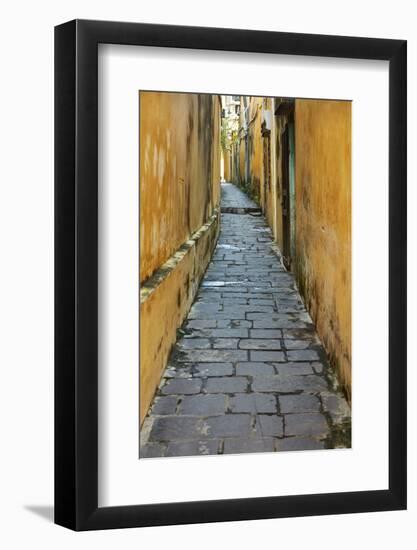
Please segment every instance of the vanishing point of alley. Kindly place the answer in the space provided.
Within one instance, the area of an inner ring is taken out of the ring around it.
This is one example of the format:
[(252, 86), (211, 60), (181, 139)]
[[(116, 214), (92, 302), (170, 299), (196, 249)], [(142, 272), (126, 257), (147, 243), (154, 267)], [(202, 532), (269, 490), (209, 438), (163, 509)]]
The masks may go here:
[(286, 270), (265, 220), (257, 206), (233, 184), (222, 184), (221, 215), (221, 231), (215, 251), (188, 316), (178, 333), (177, 340), (141, 431), (140, 457), (149, 457), (305, 450), (350, 446), (350, 409), (326, 360), (326, 354), (300, 296), (292, 273)]

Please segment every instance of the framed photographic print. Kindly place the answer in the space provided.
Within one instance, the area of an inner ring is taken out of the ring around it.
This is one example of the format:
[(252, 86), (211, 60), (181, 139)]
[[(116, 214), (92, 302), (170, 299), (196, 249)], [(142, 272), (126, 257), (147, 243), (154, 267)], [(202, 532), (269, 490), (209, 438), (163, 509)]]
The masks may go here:
[(55, 304), (55, 523), (76, 530), (83, 530), (392, 510), (406, 508), (406, 41), (395, 40), (77, 20), (55, 28)]

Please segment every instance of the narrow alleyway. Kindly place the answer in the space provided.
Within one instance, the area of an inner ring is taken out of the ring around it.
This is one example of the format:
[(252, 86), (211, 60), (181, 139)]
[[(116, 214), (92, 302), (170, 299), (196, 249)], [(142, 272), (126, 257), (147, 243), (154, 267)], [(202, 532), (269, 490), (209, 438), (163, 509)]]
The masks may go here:
[(269, 229), (255, 204), (233, 184), (222, 184), (222, 209), (221, 232), (215, 252), (188, 318), (178, 333), (178, 340), (141, 431), (140, 457), (304, 450), (350, 446), (350, 410), (327, 363), (325, 353), (295, 285), (294, 278), (282, 265)]
[(224, 214), (230, 212), (243, 214), (253, 212), (260, 212), (260, 208), (242, 191), (232, 183), (221, 183), (221, 210)]

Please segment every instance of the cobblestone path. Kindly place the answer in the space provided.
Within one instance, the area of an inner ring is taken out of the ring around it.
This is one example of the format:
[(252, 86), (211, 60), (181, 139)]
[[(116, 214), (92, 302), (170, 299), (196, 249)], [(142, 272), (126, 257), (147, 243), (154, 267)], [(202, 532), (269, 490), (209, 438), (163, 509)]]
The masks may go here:
[[(350, 409), (326, 360), (326, 355), (298, 292), (293, 275), (284, 269), (264, 217), (251, 214), (222, 213), (222, 225), (218, 244), (195, 301), (183, 326), (178, 332), (178, 338), (162, 380), (141, 431), (140, 458), (146, 457), (304, 450), (340, 447), (350, 447)], [(232, 184), (222, 184), (222, 208), (240, 209), (253, 208), (250, 200)]]

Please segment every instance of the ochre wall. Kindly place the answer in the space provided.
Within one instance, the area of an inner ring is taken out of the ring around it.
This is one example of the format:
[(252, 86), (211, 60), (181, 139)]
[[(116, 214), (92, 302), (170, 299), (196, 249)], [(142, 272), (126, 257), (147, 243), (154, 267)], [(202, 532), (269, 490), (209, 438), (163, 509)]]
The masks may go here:
[(271, 133), (271, 167), (273, 170), (273, 174), (271, 182), (272, 189), (271, 200), (266, 203), (266, 216), (269, 224), (272, 230), (276, 241), (281, 250), (283, 249), (283, 237), (282, 214), (282, 190), (283, 186), (282, 179), (282, 133), (284, 130), (286, 122), (286, 117), (278, 116), (273, 115), (273, 130)]
[(272, 120), (271, 128), (261, 137), (262, 147), (266, 149), (269, 142), (270, 155), (269, 153), (269, 182), (265, 175), (266, 168), (265, 165), (266, 156), (263, 148), (262, 168), (263, 176), (261, 180), (261, 185), (260, 204), (263, 212), (272, 231), (275, 239), (277, 238), (277, 186), (279, 182), (280, 171), (278, 175), (276, 170), (277, 166), (275, 161), (277, 153), (275, 137), (276, 137), (277, 128), (275, 123), (275, 119), (273, 115), (274, 109), (274, 103), (272, 98), (263, 98), (263, 108), (272, 114), (271, 122)]
[[(247, 122), (249, 123), (247, 129), (247, 135), (242, 135), (240, 140), (239, 155), (239, 176), (234, 178), (234, 182), (243, 188), (249, 196), (259, 203), (260, 202), (263, 182), (263, 153), (262, 142), (259, 138), (261, 130), (261, 122), (262, 98), (256, 97), (247, 97), (248, 105)], [(242, 126), (244, 109), (242, 103), (240, 122)]]
[(227, 148), (227, 149), (224, 150), (224, 178), (226, 182), (230, 182), (231, 180), (232, 175), (231, 166), (231, 150)]
[(140, 281), (141, 285), (140, 330), (140, 415), (142, 423), (176, 339), (176, 331), (182, 323), (187, 314), (215, 246), (219, 228), (219, 217), (215, 210), (219, 207), (220, 193), (220, 116), (221, 112), (220, 97), (214, 95), (141, 92), (139, 97), (140, 105)]
[(237, 165), (239, 168), (239, 172), (237, 175), (236, 182), (234, 182), (238, 185), (242, 185), (243, 186), (245, 182), (245, 177), (246, 155), (246, 146), (245, 139), (241, 139), (239, 145), (238, 149), (239, 155)]
[(251, 97), (249, 105), (249, 127), (248, 131), (249, 143), (249, 162), (250, 166), (249, 171), (249, 179), (246, 183), (249, 194), (256, 202), (260, 203), (263, 186), (263, 145), (261, 133), (262, 113), (262, 98), (256, 97)]
[(213, 253), (217, 240), (220, 227), (220, 213), (217, 212), (192, 240), (183, 245), (186, 250), (177, 252), (180, 260), (172, 259), (164, 264), (166, 272), (161, 276), (161, 280), (156, 284), (151, 280), (142, 287), (141, 296), (140, 319), (140, 414), (141, 424), (145, 417), (168, 360), (171, 349), (176, 340), (176, 331), (182, 324), (185, 319), (192, 304), (200, 282)]
[(220, 159), (220, 98), (214, 95), (140, 92), (140, 281), (144, 281), (170, 257), (192, 233), (199, 229), (208, 218), (219, 201)]
[(296, 254), (295, 270), (299, 287), (332, 363), (336, 369), (348, 395), (351, 387), (351, 103), (346, 101), (296, 100), (295, 108)]

